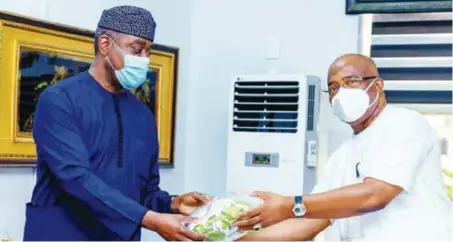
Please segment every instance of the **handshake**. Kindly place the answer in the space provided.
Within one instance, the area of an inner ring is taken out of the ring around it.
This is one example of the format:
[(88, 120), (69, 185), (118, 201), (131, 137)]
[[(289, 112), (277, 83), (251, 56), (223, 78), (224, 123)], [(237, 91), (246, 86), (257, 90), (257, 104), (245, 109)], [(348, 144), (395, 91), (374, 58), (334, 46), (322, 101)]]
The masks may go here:
[[(172, 202), (172, 209), (179, 212), (181, 214), (163, 214), (150, 211), (146, 214), (142, 222), (143, 226), (156, 232), (165, 239), (169, 241), (177, 241), (184, 240), (201, 241), (205, 240), (212, 241), (218, 241), (227, 240), (232, 241), (237, 240), (244, 236), (248, 230), (258, 230), (262, 227), (263, 223), (267, 225), (281, 221), (287, 218), (286, 216), (278, 216), (278, 212), (271, 209), (277, 206), (281, 208), (285, 201), (292, 207), (293, 203), (293, 199), (269, 193), (255, 192), (248, 196), (244, 196), (229, 198), (215, 198), (199, 193), (193, 192), (175, 198)], [(272, 215), (267, 217), (264, 215)]]

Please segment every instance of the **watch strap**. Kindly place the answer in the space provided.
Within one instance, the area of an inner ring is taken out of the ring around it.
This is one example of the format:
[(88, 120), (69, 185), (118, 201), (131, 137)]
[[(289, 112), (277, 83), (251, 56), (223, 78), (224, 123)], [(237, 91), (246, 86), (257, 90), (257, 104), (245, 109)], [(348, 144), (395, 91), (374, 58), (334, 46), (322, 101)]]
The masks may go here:
[(303, 204), (303, 200), (302, 196), (295, 196), (294, 199), (295, 204), (293, 210), (293, 212), (296, 218), (303, 218), (305, 213), (305, 208)]

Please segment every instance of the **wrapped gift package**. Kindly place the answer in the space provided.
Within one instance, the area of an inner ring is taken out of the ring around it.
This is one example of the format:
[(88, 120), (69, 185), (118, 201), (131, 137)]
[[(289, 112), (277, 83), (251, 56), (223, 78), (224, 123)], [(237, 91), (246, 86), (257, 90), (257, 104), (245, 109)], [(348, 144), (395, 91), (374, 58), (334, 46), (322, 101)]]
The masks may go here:
[(261, 205), (263, 201), (259, 198), (249, 196), (245, 195), (246, 196), (238, 196), (227, 198), (212, 198), (207, 204), (196, 209), (190, 216), (197, 218), (197, 220), (187, 225), (189, 229), (195, 232), (207, 235), (207, 241), (235, 241), (243, 236), (248, 232), (244, 231), (238, 231), (237, 227), (233, 226), (233, 224), (236, 219), (238, 214)]

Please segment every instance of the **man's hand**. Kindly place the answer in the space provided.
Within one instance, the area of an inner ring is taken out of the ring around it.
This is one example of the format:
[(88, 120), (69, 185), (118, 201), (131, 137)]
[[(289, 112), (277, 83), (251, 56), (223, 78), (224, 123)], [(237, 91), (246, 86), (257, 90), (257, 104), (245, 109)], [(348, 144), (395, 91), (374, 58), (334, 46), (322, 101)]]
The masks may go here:
[(251, 195), (255, 197), (258, 197), (264, 200), (264, 203), (259, 207), (255, 209), (249, 210), (243, 213), (239, 214), (238, 220), (235, 224), (241, 230), (251, 230), (256, 225), (260, 225), (260, 227), (266, 227), (282, 221), (289, 218), (293, 217), (292, 209), (294, 205), (294, 201), (293, 197), (288, 197), (268, 192), (253, 192)]
[(181, 215), (169, 214), (156, 213), (149, 210), (143, 219), (142, 225), (147, 228), (157, 233), (167, 241), (188, 241), (186, 240), (195, 241), (203, 241), (206, 237), (205, 235), (196, 233), (191, 231), (185, 227), (187, 223), (195, 219)]
[(207, 201), (211, 199), (211, 197), (207, 195), (196, 192), (192, 192), (174, 198), (171, 205), (171, 209), (185, 215), (189, 215), (198, 207), (205, 204)]

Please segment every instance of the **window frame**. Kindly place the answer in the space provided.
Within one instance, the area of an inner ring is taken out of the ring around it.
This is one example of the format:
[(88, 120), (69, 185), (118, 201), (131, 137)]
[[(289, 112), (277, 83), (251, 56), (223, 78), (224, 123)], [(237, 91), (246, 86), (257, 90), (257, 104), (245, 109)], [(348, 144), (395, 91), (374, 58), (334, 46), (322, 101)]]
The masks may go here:
[[(422, 81), (390, 82), (385, 83), (384, 90), (387, 91), (408, 94), (407, 97), (400, 96), (393, 101), (391, 97), (388, 101), (390, 104), (394, 103), (400, 105), (414, 105), (419, 104), (428, 105), (435, 109), (435, 105), (440, 105), (449, 107), (449, 110), (453, 110), (452, 100), (446, 97), (445, 92), (453, 92), (453, 80), (451, 81), (440, 81), (442, 82), (433, 81), (428, 85)], [(409, 21), (432, 20), (452, 20), (453, 18), (451, 13), (443, 12), (445, 13), (413, 13), (405, 14), (401, 13), (391, 14), (362, 14), (359, 18), (359, 36), (358, 41), (359, 53), (370, 57), (373, 38), (372, 31), (373, 27), (373, 23), (377, 22), (396, 21)], [(420, 91), (428, 91), (425, 95), (421, 96), (413, 95), (409, 92)], [(442, 94), (434, 100), (430, 100), (430, 97), (436, 96), (436, 94)], [(446, 36), (446, 39), (453, 37), (453, 33)], [(404, 98), (408, 98), (408, 102), (404, 102)]]

